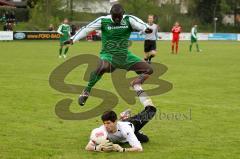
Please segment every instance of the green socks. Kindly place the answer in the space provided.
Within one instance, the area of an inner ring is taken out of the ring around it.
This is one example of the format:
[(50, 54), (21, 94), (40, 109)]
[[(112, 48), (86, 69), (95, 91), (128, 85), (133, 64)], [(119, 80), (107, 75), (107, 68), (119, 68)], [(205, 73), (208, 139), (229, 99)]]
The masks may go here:
[(64, 51), (64, 55), (66, 55), (69, 49), (67, 46)]
[[(199, 46), (197, 42), (196, 44), (197, 52), (200, 52)], [(192, 50), (192, 46), (193, 44), (191, 42), (189, 49), (190, 53)]]
[(198, 43), (196, 44), (197, 52), (199, 52), (200, 51)]
[(85, 89), (85, 91), (86, 91), (90, 93), (91, 90), (94, 85), (101, 79), (102, 75), (95, 74), (97, 73), (95, 71), (90, 74), (90, 78), (87, 86)]
[(61, 56), (63, 48), (60, 48), (59, 51), (59, 55)]
[(189, 49), (191, 53), (192, 50), (192, 46), (193, 44), (191, 42), (190, 47)]

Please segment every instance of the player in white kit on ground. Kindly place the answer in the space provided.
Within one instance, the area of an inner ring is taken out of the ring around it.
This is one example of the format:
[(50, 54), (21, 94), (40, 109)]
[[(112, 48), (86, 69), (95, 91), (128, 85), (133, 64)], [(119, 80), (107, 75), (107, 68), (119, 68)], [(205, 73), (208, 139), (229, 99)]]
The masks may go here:
[[(117, 116), (115, 112), (113, 111), (108, 111), (103, 114), (101, 118), (103, 123), (103, 125), (96, 129), (100, 130), (102, 134), (106, 134), (107, 139), (106, 141), (101, 143), (97, 143), (90, 138), (90, 140), (86, 146), (86, 150), (90, 151), (105, 152), (113, 151), (122, 152), (143, 151), (143, 149), (141, 143), (144, 143), (149, 141), (149, 137), (140, 132), (141, 129), (153, 118), (156, 113), (156, 108), (153, 104), (151, 100), (145, 93), (146, 92), (142, 92), (143, 96), (139, 96), (140, 101), (144, 106), (144, 110), (136, 115), (131, 117), (130, 115), (126, 118), (122, 118), (121, 122), (117, 120)], [(125, 148), (121, 147), (118, 143), (128, 143), (132, 147), (128, 148)], [(94, 134), (93, 135), (95, 129), (94, 129), (91, 134), (92, 137)], [(139, 89), (140, 91), (141, 87), (139, 84)]]

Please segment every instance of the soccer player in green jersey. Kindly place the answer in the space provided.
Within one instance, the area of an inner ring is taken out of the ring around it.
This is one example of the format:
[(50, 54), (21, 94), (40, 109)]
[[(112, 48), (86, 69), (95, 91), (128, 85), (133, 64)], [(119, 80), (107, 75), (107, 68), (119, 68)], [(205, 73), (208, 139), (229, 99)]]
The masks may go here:
[(111, 9), (110, 15), (100, 17), (86, 26), (80, 29), (69, 41), (65, 42), (65, 44), (72, 44), (80, 39), (84, 38), (90, 32), (97, 29), (101, 29), (102, 33), (102, 49), (100, 53), (100, 61), (98, 66), (95, 71), (92, 72), (87, 86), (83, 91), (79, 98), (79, 103), (82, 107), (84, 105), (90, 94), (92, 88), (100, 79), (104, 73), (108, 73), (112, 72), (117, 68), (126, 70), (130, 71), (134, 71), (139, 75), (136, 79), (131, 82), (131, 85), (137, 93), (139, 97), (142, 101), (149, 100), (142, 88), (141, 85), (153, 72), (153, 70), (150, 65), (137, 56), (132, 53), (128, 50), (128, 43), (130, 35), (133, 30), (137, 30), (142, 31), (148, 34), (152, 33), (152, 29), (150, 29), (148, 25), (138, 18), (134, 16), (130, 15), (125, 15), (124, 10), (120, 4), (114, 4)]
[(69, 40), (69, 39), (71, 35), (70, 32), (71, 34), (71, 28), (69, 24), (68, 24), (69, 22), (67, 18), (65, 18), (63, 22), (64, 23), (60, 25), (57, 31), (60, 35), (60, 46), (59, 53), (59, 57), (60, 59), (63, 55), (64, 58), (66, 58), (66, 55), (69, 49), (69, 47), (67, 44), (65, 47), (64, 53), (62, 54), (63, 49), (64, 45), (64, 42), (68, 40)]
[(201, 50), (199, 48), (197, 36), (197, 27), (199, 26), (195, 25), (194, 25), (191, 30), (191, 42), (189, 50), (190, 48), (190, 53), (192, 51), (192, 47), (195, 42), (196, 44), (197, 52), (200, 52)]

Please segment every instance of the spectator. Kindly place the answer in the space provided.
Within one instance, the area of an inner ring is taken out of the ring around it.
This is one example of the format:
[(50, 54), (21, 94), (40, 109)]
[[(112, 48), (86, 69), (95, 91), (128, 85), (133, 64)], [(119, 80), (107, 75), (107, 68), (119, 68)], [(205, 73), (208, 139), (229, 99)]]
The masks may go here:
[(55, 31), (53, 24), (50, 24), (48, 28), (48, 31)]
[(10, 22), (10, 15), (8, 11), (5, 12), (6, 21), (7, 23)]
[(7, 31), (13, 31), (13, 24), (12, 23), (8, 23), (7, 26)]
[(15, 17), (15, 13), (13, 12), (11, 12), (9, 16), (10, 18), (10, 23), (11, 23), (15, 24), (16, 18)]
[(0, 22), (6, 23), (6, 17), (5, 12), (0, 19)]
[(6, 31), (13, 31), (13, 28), (11, 23), (5, 23), (4, 27), (3, 25), (3, 30)]

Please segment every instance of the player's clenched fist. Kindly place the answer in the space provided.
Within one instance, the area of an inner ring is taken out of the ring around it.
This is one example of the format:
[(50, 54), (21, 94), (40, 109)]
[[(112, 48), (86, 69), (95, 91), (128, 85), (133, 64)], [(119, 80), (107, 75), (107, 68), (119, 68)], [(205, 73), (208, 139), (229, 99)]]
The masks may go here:
[(125, 149), (121, 147), (121, 146), (117, 144), (113, 144), (113, 151), (122, 152), (126, 151), (125, 150)]
[(150, 28), (147, 28), (145, 31), (146, 34), (150, 34), (154, 31)]

